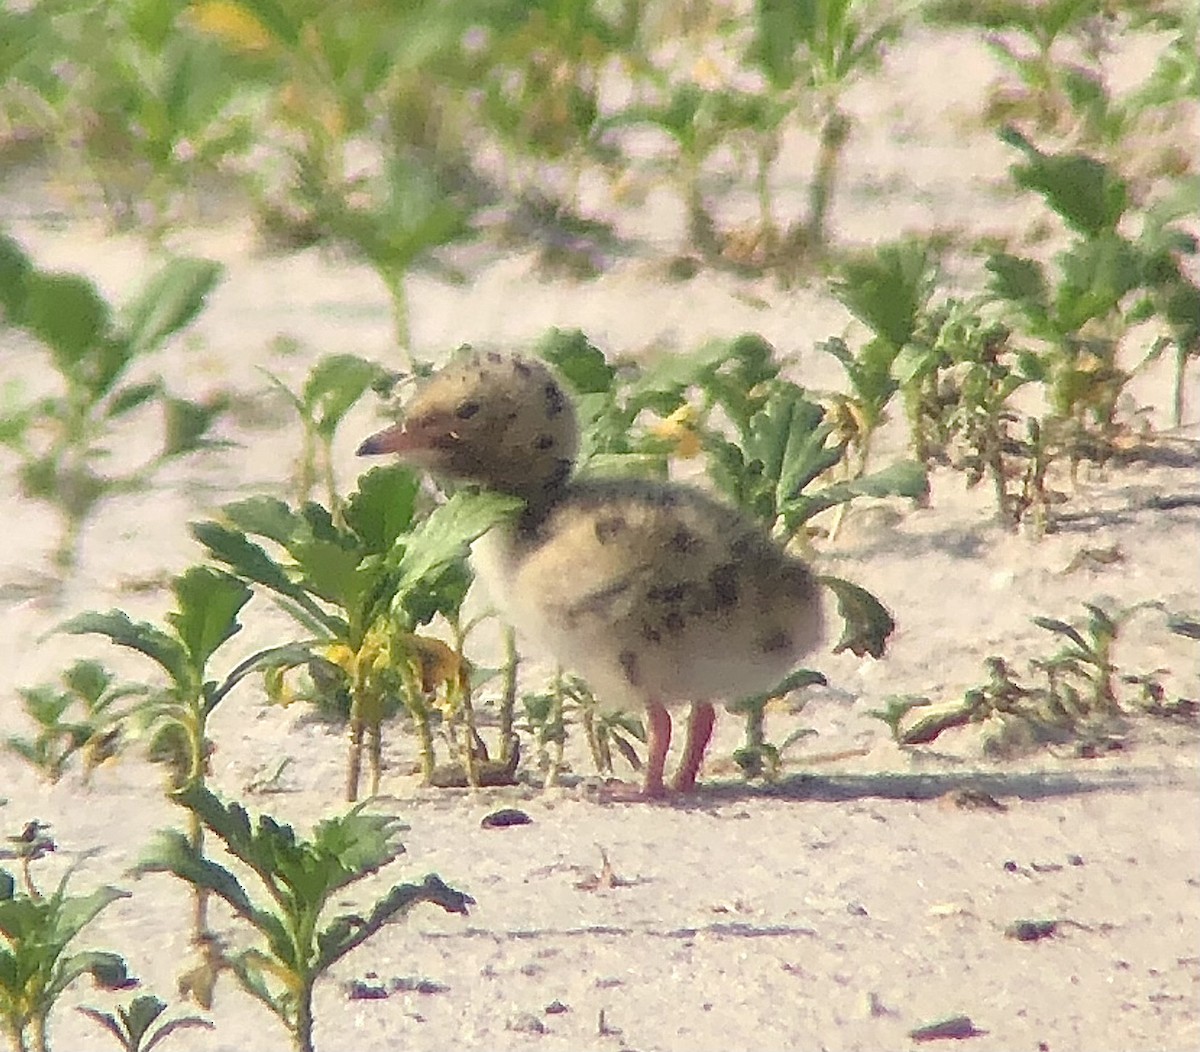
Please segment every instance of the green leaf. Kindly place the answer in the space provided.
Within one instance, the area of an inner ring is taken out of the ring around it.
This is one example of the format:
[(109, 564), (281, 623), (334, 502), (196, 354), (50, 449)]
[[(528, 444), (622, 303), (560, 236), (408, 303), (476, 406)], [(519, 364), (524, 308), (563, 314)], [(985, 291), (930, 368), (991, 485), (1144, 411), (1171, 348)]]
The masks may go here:
[(128, 1009), (121, 1009), (121, 1016), (130, 1037), (134, 1039), (135, 1048), (141, 1048), (141, 1041), (155, 1021), (167, 1008), (167, 1004), (156, 996), (148, 994), (134, 997)]
[(366, 919), (356, 916), (338, 918), (317, 936), (318, 950), (316, 970), (323, 971), (377, 931), (392, 918), (407, 911), (420, 902), (427, 902), (439, 906), (447, 912), (465, 915), (475, 899), (448, 886), (435, 874), (428, 874), (420, 885), (405, 884), (394, 886), (386, 896), (377, 902)]
[(1000, 133), (1001, 140), (1025, 153), (1026, 163), (1012, 165), (1011, 171), (1017, 185), (1041, 194), (1053, 210), (1073, 229), (1088, 237), (1115, 231), (1127, 205), (1128, 197), (1126, 184), (1111, 167), (1083, 153), (1052, 154), (1041, 151), (1012, 126), (1006, 126)]
[(405, 593), (431, 582), (453, 563), (465, 559), (469, 545), (498, 523), (513, 518), (524, 505), (520, 499), (496, 493), (470, 493), (462, 490), (440, 506), (408, 537), (403, 540), (403, 549), (396, 564), (399, 574), (396, 603), (402, 603)]
[(239, 576), (268, 588), (293, 602), (310, 617), (324, 626), (335, 636), (343, 635), (345, 630), (344, 621), (326, 612), (301, 586), (293, 581), (283, 567), (266, 553), (262, 547), (248, 540), (244, 534), (213, 522), (192, 524), (190, 528), (193, 535), (217, 560), (226, 564)]
[(144, 404), (160, 392), (162, 388), (160, 381), (156, 380), (144, 383), (132, 384), (116, 392), (108, 402), (106, 410), (106, 414), (109, 419), (116, 419), (130, 412)]
[(50, 348), (56, 366), (63, 375), (73, 376), (81, 363), (96, 351), (108, 332), (111, 324), (110, 308), (94, 285), (84, 277), (71, 274), (54, 274), (35, 271), (27, 275), (24, 326)]
[(34, 269), (32, 263), (18, 242), (6, 235), (0, 233), (0, 306), (4, 311), (4, 320), (13, 325), (24, 325), (27, 293), (27, 279)]
[(535, 352), (554, 367), (576, 394), (603, 394), (611, 392), (617, 372), (607, 361), (603, 352), (593, 345), (581, 330), (565, 330), (554, 328), (544, 335), (536, 345)]
[(1004, 253), (996, 253), (989, 257), (985, 265), (992, 276), (988, 288), (994, 296), (1021, 306), (1028, 313), (1042, 317), (1048, 312), (1048, 298), (1046, 278), (1041, 264), (1033, 260)]
[(109, 886), (102, 886), (85, 895), (77, 896), (65, 896), (65, 877), (56, 894), (58, 905), (51, 930), (45, 933), (46, 941), (64, 947), (101, 912), (115, 901), (131, 897), (129, 892)]
[(232, 907), (235, 912), (257, 925), (259, 912), (236, 877), (227, 869), (199, 855), (182, 832), (172, 829), (159, 831), (139, 860), (134, 871), (138, 874), (162, 872), (170, 873), (186, 881), (194, 887), (204, 889), (217, 895)]
[(106, 613), (88, 612), (70, 619), (59, 626), (57, 631), (78, 635), (95, 634), (106, 636), (115, 644), (140, 652), (160, 665), (180, 688), (187, 689), (192, 682), (188, 655), (182, 643), (148, 622), (133, 622), (124, 611), (113, 610)]
[(1065, 636), (1077, 645), (1084, 653), (1090, 653), (1091, 649), (1086, 641), (1076, 628), (1068, 623), (1057, 619), (1036, 616), (1032, 618), (1033, 623), (1048, 631)]
[(95, 705), (113, 683), (114, 677), (99, 661), (80, 659), (73, 663), (63, 675), (63, 683), (70, 690), (91, 705)]
[(216, 706), (231, 689), (249, 675), (273, 669), (283, 669), (296, 667), (308, 663), (314, 656), (314, 647), (326, 640), (313, 640), (315, 641), (291, 643), (265, 649), (240, 662), (218, 686), (214, 688), (209, 696), (208, 705), (209, 710)]
[(224, 410), (224, 406), (219, 403), (209, 405), (173, 397), (165, 396), (162, 400), (165, 418), (165, 424), (162, 457), (168, 458), (187, 454), (214, 444), (205, 438), (213, 424)]
[(856, 318), (891, 345), (892, 354), (911, 340), (921, 314), (927, 305), (935, 284), (935, 270), (928, 244), (919, 241), (908, 240), (880, 246), (872, 251), (852, 258), (843, 263), (832, 286), (834, 294)]
[(295, 542), (290, 549), (302, 577), (302, 585), (305, 590), (338, 607), (352, 617), (363, 594), (370, 584), (370, 575), (359, 570), (365, 556), (361, 550), (347, 546), (335, 540), (315, 539)]
[(399, 536), (411, 528), (420, 484), (416, 474), (401, 464), (373, 468), (360, 477), (356, 492), (349, 497), (344, 508), (345, 522), (361, 539), (367, 552), (380, 554), (388, 551)]
[(211, 655), (226, 641), (242, 629), (237, 616), (253, 594), (243, 582), (225, 572), (207, 567), (193, 567), (174, 579), (171, 586), (177, 600), (177, 609), (165, 615), (188, 652), (198, 681), (204, 681), (204, 670)]
[(294, 541), (303, 525), (303, 519), (292, 510), (283, 500), (265, 496), (253, 496), (243, 500), (224, 505), (221, 513), (235, 526), (246, 533), (265, 537), (286, 548)]
[(830, 576), (820, 576), (819, 580), (835, 594), (839, 611), (844, 623), (843, 633), (834, 649), (834, 654), (849, 650), (859, 657), (867, 655), (878, 658), (883, 655), (888, 640), (895, 628), (894, 619), (880, 601), (868, 591), (843, 579)]
[(172, 260), (151, 277), (135, 300), (126, 306), (121, 315), (121, 330), (130, 357), (134, 358), (157, 349), (172, 335), (188, 325), (203, 307), (206, 297), (220, 279), (223, 269), (220, 264), (204, 259), (184, 257)]
[(314, 366), (303, 387), (302, 400), (306, 415), (314, 422), (318, 433), (327, 439), (331, 438), (347, 412), (373, 384), (386, 376), (386, 371), (374, 363), (350, 354), (339, 354), (325, 357)]
[[(125, 989), (138, 981), (130, 976), (124, 958), (115, 953), (104, 951), (83, 951), (60, 960), (53, 988), (55, 994), (62, 991), (83, 975), (90, 975), (94, 983), (102, 989), (111, 990)], [(120, 897), (127, 897), (129, 893), (121, 893)]]
[(915, 500), (923, 500), (929, 497), (928, 471), (920, 461), (904, 460), (893, 463), (887, 467), (844, 483), (845, 488), (854, 495), (866, 495), (876, 497), (898, 496)]

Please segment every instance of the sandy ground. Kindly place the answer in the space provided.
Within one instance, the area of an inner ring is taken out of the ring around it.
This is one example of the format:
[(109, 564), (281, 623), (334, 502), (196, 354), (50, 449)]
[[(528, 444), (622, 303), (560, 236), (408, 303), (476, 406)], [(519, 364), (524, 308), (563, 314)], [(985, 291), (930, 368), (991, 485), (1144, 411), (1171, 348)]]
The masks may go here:
[[(381, 806), (408, 821), (407, 855), (367, 887), (435, 872), (478, 900), (467, 919), (420, 909), (352, 955), (317, 990), (317, 1046), (325, 1051), (388, 1049), (899, 1049), (913, 1027), (962, 1013), (977, 1027), (973, 1050), (1180, 1050), (1200, 1048), (1200, 753), (1192, 731), (1143, 720), (1124, 751), (1089, 760), (1045, 752), (999, 765), (982, 759), (974, 732), (946, 736), (935, 749), (903, 753), (865, 712), (897, 692), (952, 698), (982, 679), (982, 659), (997, 653), (1019, 663), (1049, 646), (1031, 616), (1077, 617), (1081, 601), (1161, 599), (1174, 608), (1197, 610), (1200, 515), (1195, 505), (1151, 511), (1152, 496), (1200, 496), (1196, 471), (1139, 465), (1086, 476), (1068, 506), (1074, 519), (1040, 543), (996, 528), (984, 491), (965, 491), (960, 475), (937, 474), (929, 509), (883, 506), (852, 514), (837, 545), (821, 552), (822, 568), (866, 583), (894, 610), (900, 627), (884, 662), (823, 654), (813, 661), (830, 679), (801, 713), (772, 716), (773, 737), (805, 725), (819, 732), (796, 749), (785, 782), (771, 790), (741, 786), (727, 759), (740, 738), (739, 720), (723, 717), (700, 794), (689, 806), (601, 805), (581, 783), (549, 791), (422, 792), (408, 774), (414, 743), (393, 733)], [(138, 618), (161, 618), (168, 596), (143, 584), (182, 570), (200, 556), (186, 524), (246, 492), (285, 492), (299, 438), (292, 425), (227, 431), (240, 450), (206, 454), (172, 470), (151, 493), (106, 505), (84, 537), (79, 568), (54, 607), (34, 588), (55, 530), (44, 507), (8, 499), (0, 597), (0, 735), (22, 729), (15, 688), (51, 680), (74, 657), (95, 654), (129, 677), (146, 674), (140, 659), (92, 641), (45, 634), (67, 614), (119, 606)], [(580, 327), (613, 354), (756, 329), (792, 358), (796, 374), (818, 389), (838, 384), (836, 365), (812, 352), (813, 341), (853, 329), (819, 284), (793, 292), (707, 273), (686, 284), (663, 284), (645, 259), (624, 260), (590, 284), (539, 283), (525, 257), (488, 261), (465, 288), (414, 280), (416, 343), (429, 356), (466, 341), (519, 345), (553, 325)], [(850, 144), (834, 231), (849, 243), (954, 223), (976, 233), (1021, 229), (1033, 206), (997, 193), (1009, 157), (995, 139), (963, 130), (993, 70), (982, 52), (948, 36), (912, 41), (851, 102), (864, 119)], [(228, 386), (251, 395), (265, 387), (258, 365), (298, 380), (318, 355), (347, 350), (390, 362), (388, 304), (370, 272), (313, 252), (280, 259), (257, 255), (244, 225), (232, 224), (177, 235), (176, 248), (221, 259), (229, 274), (196, 328), (161, 367), (177, 390), (195, 397)], [(132, 757), (50, 787), (12, 756), (0, 756), (0, 821), (10, 834), (32, 817), (50, 823), (61, 850), (41, 868), (46, 881), (79, 857), (78, 890), (105, 880), (134, 890), (87, 931), (88, 944), (122, 950), (147, 989), (169, 998), (187, 949), (187, 896), (171, 878), (126, 876), (153, 829), (176, 822), (155, 769)], [(342, 738), (293, 710), (268, 709), (252, 687), (226, 700), (214, 718), (214, 786), (301, 826), (341, 809)], [(143, 248), (84, 222), (50, 223), (45, 186), (7, 193), (5, 221), (44, 265), (87, 271), (117, 296), (126, 296), (148, 270)], [(179, 1032), (165, 1046), (183, 1050), (284, 1050), (286, 1037), (262, 1008), (228, 982), (219, 987), (214, 1032)], [(1132, 670), (1170, 669), (1171, 694), (1200, 697), (1196, 645), (1139, 622), (1118, 658)], [(56, 1049), (112, 1047), (69, 1005), (112, 1003), (81, 985), (52, 1020)], [(679, 242), (680, 214), (666, 194), (621, 220), (662, 249)], [(288, 625), (256, 599), (237, 653), (279, 641)], [(4, 334), (5, 371), (35, 390), (46, 382), (36, 355)], [(337, 452), (343, 485), (359, 470), (352, 447), (377, 422), (366, 407), (346, 424)], [(436, 992), (396, 991), (384, 1000), (349, 1000), (347, 982), (428, 979)], [(811, 145), (797, 138), (782, 171), (781, 200), (800, 200)], [(1139, 380), (1134, 392), (1164, 427), (1170, 382), (1165, 370)], [(1005, 927), (1021, 919), (1059, 921), (1057, 936), (1028, 944), (1004, 936)], [(506, 830), (482, 830), (479, 818), (502, 804), (524, 807), (533, 824)], [(287, 755), (281, 794), (247, 798), (243, 786)], [(989, 792), (1005, 810), (962, 810), (946, 794), (968, 786)], [(1124, 561), (1066, 572), (1080, 549), (1116, 546)], [(583, 889), (605, 852), (620, 879), (614, 887)], [(290, 356), (271, 341), (281, 334), (301, 341)], [(1195, 370), (1188, 393), (1192, 421), (1200, 407)], [(880, 455), (900, 452), (899, 430)], [(117, 455), (138, 456), (137, 435)]]

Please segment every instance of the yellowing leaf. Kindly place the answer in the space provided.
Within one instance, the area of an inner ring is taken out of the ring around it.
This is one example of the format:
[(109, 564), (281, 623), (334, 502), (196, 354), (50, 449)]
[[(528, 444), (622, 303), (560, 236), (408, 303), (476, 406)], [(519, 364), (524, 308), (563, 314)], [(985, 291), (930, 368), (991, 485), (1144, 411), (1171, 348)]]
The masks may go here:
[(353, 676), (357, 660), (357, 655), (351, 647), (345, 643), (339, 642), (330, 645), (324, 649), (323, 654), (326, 660), (340, 668), (349, 675)]
[(408, 640), (420, 669), (422, 691), (429, 693), (435, 691), (440, 685), (460, 684), (464, 682), (466, 674), (465, 664), (461, 656), (443, 642), (434, 638), (412, 635)]
[(241, 5), (231, 0), (205, 0), (189, 9), (192, 25), (201, 32), (214, 37), (233, 49), (248, 52), (260, 52), (268, 50), (272, 44), (271, 35), (259, 20)]
[(693, 406), (686, 404), (677, 409), (664, 420), (651, 426), (651, 432), (657, 436), (674, 444), (674, 454), (685, 460), (699, 455), (702, 450), (701, 438), (697, 429), (698, 413)]

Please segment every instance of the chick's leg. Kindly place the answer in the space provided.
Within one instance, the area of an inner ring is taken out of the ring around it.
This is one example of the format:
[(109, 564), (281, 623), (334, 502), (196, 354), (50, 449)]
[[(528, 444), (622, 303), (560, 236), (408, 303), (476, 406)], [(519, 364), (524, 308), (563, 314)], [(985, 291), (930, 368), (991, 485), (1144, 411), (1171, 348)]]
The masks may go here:
[(652, 702), (647, 705), (648, 728), (648, 757), (642, 793), (647, 799), (665, 796), (664, 771), (666, 758), (670, 743), (672, 729), (670, 716), (666, 708), (659, 702)]
[(711, 737), (715, 721), (715, 712), (712, 704), (707, 702), (697, 702), (692, 707), (690, 712), (683, 756), (673, 784), (676, 791), (689, 792), (695, 788), (697, 775), (706, 749)]

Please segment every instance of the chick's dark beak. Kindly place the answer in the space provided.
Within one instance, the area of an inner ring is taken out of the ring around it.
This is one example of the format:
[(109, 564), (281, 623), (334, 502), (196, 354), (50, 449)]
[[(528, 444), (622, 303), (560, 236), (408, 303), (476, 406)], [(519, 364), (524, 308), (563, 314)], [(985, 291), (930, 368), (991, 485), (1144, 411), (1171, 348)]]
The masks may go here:
[(378, 455), (390, 453), (401, 453), (413, 448), (416, 444), (412, 434), (405, 428), (404, 424), (400, 423), (383, 430), (365, 439), (357, 449), (356, 454), (360, 456)]

